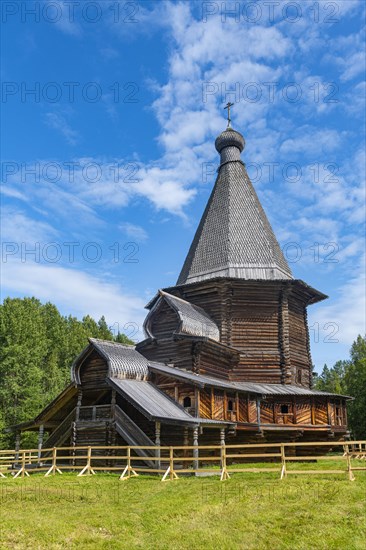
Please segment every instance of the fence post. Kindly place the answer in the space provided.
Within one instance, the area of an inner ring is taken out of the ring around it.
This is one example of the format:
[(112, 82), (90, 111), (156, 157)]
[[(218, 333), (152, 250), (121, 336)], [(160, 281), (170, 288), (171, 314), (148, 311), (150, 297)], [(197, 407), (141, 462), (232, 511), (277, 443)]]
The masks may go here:
[(45, 477), (46, 477), (52, 473), (54, 476), (56, 472), (57, 472), (62, 475), (62, 471), (57, 467), (57, 448), (55, 447), (53, 447), (52, 454), (52, 464), (49, 470), (46, 472)]
[(281, 444), (281, 463), (282, 465), (280, 478), (281, 480), (285, 477), (287, 476), (286, 467), (286, 463), (285, 448), (283, 444)]
[(168, 475), (169, 475), (169, 480), (178, 479), (178, 477), (174, 470), (174, 462), (173, 457), (174, 459), (173, 451), (173, 447), (169, 447), (169, 466), (163, 476), (162, 481), (166, 481)]
[(91, 454), (92, 450), (90, 446), (88, 447), (87, 456), (87, 463), (86, 465), (78, 475), (79, 476), (86, 475), (84, 474), (88, 475), (92, 474), (95, 475), (95, 471), (91, 468)]
[[(131, 464), (131, 448), (129, 447), (127, 447), (127, 464), (121, 475), (119, 479), (122, 480), (129, 479), (131, 476), (131, 472), (132, 474), (132, 476), (138, 476), (138, 474), (132, 469)], [(127, 473), (127, 478), (126, 476)]]
[(347, 469), (350, 482), (355, 480), (355, 477), (352, 471), (351, 458), (351, 454), (349, 451), (349, 447), (346, 443), (343, 448), (346, 455), (347, 465)]
[(29, 475), (27, 471), (26, 470), (26, 465), (25, 467), (26, 461), (26, 451), (21, 451), (21, 456), (22, 454), (21, 461), (21, 468), (14, 477), (13, 479), (17, 478), (20, 474), (23, 479), (25, 475), (29, 477)]
[(226, 457), (226, 446), (224, 443), (221, 447), (220, 451), (221, 455), (221, 474), (220, 481), (223, 481), (227, 479), (230, 479), (230, 476), (227, 470)]

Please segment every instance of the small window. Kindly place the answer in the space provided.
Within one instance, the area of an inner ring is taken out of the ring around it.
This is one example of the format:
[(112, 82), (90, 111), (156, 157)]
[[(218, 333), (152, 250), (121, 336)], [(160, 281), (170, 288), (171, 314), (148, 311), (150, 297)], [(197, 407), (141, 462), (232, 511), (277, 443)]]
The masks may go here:
[(228, 400), (227, 408), (229, 412), (233, 412), (234, 410), (234, 405), (233, 400)]
[(188, 396), (186, 396), (183, 400), (183, 406), (186, 408), (190, 408), (191, 406), (191, 398)]
[(289, 412), (289, 406), (287, 404), (283, 404), (282, 406), (281, 404), (281, 414), (288, 414)]
[(297, 370), (296, 382), (299, 384), (303, 383), (302, 382), (302, 370), (300, 369)]

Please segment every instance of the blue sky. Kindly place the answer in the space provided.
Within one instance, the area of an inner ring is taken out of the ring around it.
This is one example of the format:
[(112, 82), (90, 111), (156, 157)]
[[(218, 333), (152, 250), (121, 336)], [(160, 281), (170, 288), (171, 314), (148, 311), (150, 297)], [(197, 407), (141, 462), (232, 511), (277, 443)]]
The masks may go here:
[(54, 302), (63, 314), (106, 316), (108, 323), (138, 339), (145, 314), (144, 306), (158, 288), (174, 285), (214, 182), (218, 158), (214, 145), (215, 138), (225, 127), (224, 103), (233, 102), (233, 126), (243, 133), (247, 143), (242, 157), (295, 276), (330, 296), (329, 300), (309, 308), (312, 355), (317, 369), (347, 356), (351, 342), (365, 329), (365, 289), (364, 208), (365, 190), (364, 129), (365, 67), (364, 44), (365, 3), (357, 0), (326, 2), (164, 2), (64, 2), (55, 0), (46, 2), (3, 2), (2, 123), (3, 194), (2, 203), (2, 297), (31, 295)]

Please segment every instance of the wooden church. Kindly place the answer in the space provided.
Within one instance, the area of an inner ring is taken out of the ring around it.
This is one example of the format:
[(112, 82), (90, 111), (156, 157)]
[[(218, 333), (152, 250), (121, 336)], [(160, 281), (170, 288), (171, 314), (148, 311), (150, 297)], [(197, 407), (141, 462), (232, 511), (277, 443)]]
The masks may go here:
[(159, 291), (147, 306), (148, 312), (144, 325), (146, 338), (134, 347), (90, 338), (89, 344), (71, 366), (71, 384), (32, 421), (12, 428), (17, 434), (17, 447), (21, 430), (39, 430), (40, 445), (45, 447), (91, 445), (196, 445), (228, 443), (333, 440), (347, 436), (346, 397), (312, 390), (312, 368), (306, 307), (325, 299), (325, 295), (293, 277), (247, 173), (241, 155), (245, 145), (243, 135), (231, 128), (229, 117), (228, 128), (217, 137), (215, 145), (220, 157), (217, 179), (183, 266), (176, 285)]

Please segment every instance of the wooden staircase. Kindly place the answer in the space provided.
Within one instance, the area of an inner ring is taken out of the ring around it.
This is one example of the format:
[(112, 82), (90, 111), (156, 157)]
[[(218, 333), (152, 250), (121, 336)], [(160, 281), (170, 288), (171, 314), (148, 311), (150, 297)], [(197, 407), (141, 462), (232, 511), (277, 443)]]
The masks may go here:
[(70, 441), (72, 430), (72, 425), (75, 420), (76, 410), (75, 407), (69, 414), (62, 422), (50, 435), (44, 443), (42, 447), (47, 448), (59, 447), (63, 445), (67, 440)]
[[(145, 447), (154, 446), (155, 444), (137, 425), (117, 404), (115, 407), (115, 425), (117, 433), (124, 439), (128, 445), (135, 446), (141, 446)], [(146, 458), (145, 464), (153, 468), (155, 467), (155, 463), (148, 459), (151, 457), (155, 457), (155, 451), (147, 449), (135, 449), (136, 455)]]
[[(100, 405), (95, 406), (80, 407), (79, 417), (76, 421), (76, 408), (74, 408), (55, 430), (52, 432), (43, 445), (44, 448), (51, 448), (71, 444), (76, 447), (93, 445), (108, 446), (108, 426), (114, 426), (116, 431), (126, 443), (128, 445), (132, 446), (153, 447), (155, 444), (123, 410), (117, 404), (115, 407), (115, 415), (112, 417), (110, 406)], [(144, 448), (133, 450), (137, 455), (147, 459), (143, 462), (149, 467), (156, 468), (156, 462), (150, 459), (155, 459), (155, 451)], [(45, 456), (49, 455), (48, 451)]]

